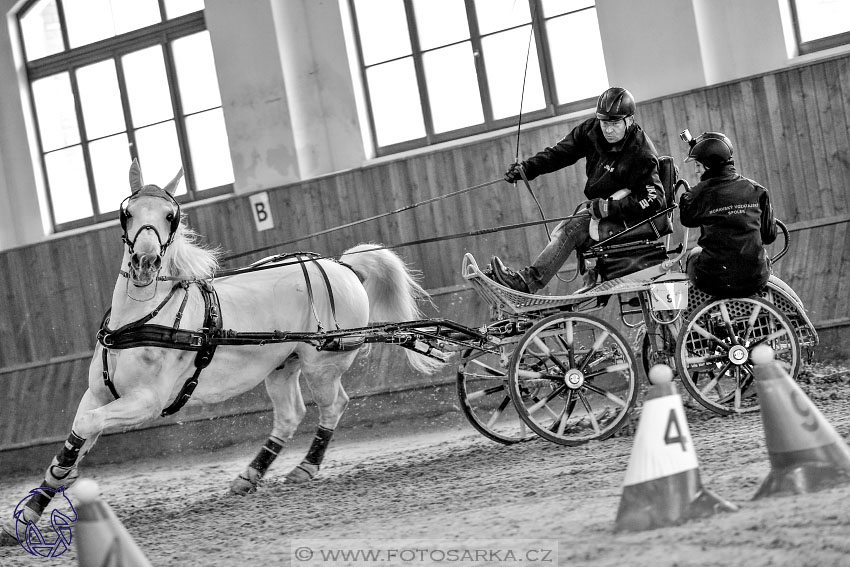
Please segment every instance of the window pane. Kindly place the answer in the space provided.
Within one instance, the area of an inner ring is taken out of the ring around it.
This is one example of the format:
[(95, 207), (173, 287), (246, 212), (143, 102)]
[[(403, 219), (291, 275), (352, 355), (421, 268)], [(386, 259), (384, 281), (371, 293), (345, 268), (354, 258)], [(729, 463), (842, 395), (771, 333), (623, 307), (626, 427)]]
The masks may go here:
[(406, 16), (402, 0), (355, 0), (355, 13), (365, 66), (411, 54), (411, 49)]
[(595, 6), (595, 0), (542, 0), (543, 14), (545, 18), (547, 18), (575, 11), (586, 8)]
[(99, 63), (77, 69), (77, 79), (84, 122), (87, 136), (90, 140), (126, 130), (114, 60), (110, 59)]
[(475, 10), (480, 34), (487, 34), (530, 22), (531, 16), (529, 9), (528, 0), (475, 0)]
[(68, 73), (62, 73), (32, 82), (32, 90), (42, 144), (42, 150), (46, 152), (59, 148), (79, 143), (80, 138), (72, 91)]
[(469, 38), (469, 30), (464, 0), (414, 0), (414, 10), (419, 41), (420, 49), (425, 50), (460, 41)]
[(222, 110), (217, 109), (187, 117), (186, 124), (191, 155), (196, 189), (201, 190), (233, 183), (234, 179), (228, 142)]
[(189, 114), (216, 107), (220, 107), (221, 103), (214, 60), (208, 31), (199, 33), (175, 40), (172, 45), (183, 112)]
[(32, 6), (20, 20), (27, 60), (30, 61), (63, 51), (63, 43), (57, 7), (55, 0), (42, 0)]
[(157, 0), (63, 0), (63, 6), (69, 39), (70, 48), (82, 46), (148, 26), (159, 22), (160, 18)]
[(46, 154), (45, 159), (46, 172), (51, 196), (55, 222), (59, 224), (91, 216), (93, 214), (81, 146), (74, 146), (69, 148)]
[[(141, 129), (135, 132), (137, 150), (145, 182), (155, 184), (161, 187), (168, 183), (177, 173), (182, 166), (182, 162), (174, 122), (171, 121)], [(186, 192), (185, 183), (181, 183), (176, 194), (182, 194)]]
[(123, 57), (122, 60), (133, 124), (135, 127), (143, 126), (173, 118), (173, 114), (168, 83), (161, 46), (160, 45), (134, 52)]
[(109, 6), (109, 0), (63, 0), (63, 6), (70, 47), (73, 48), (92, 43), (115, 35), (114, 27)]
[(374, 119), (377, 142), (379, 146), (383, 146), (423, 137), (425, 131), (419, 92), (412, 58), (407, 58), (367, 69), (367, 80)]
[[(528, 48), (530, 26), (526, 25), (520, 28), (482, 38), (482, 46), (489, 90), (495, 119), (519, 115), (521, 99), (523, 113), (541, 109), (546, 106), (536, 48), (531, 49), (526, 70), (526, 56)], [(526, 71), (525, 89), (523, 94), (523, 75)]]
[(597, 96), (607, 87), (608, 83), (601, 38), (595, 8), (556, 18), (546, 23), (550, 52), (554, 54), (582, 53), (582, 57), (570, 57), (554, 65), (554, 74), (558, 103), (562, 104)]
[(468, 41), (464, 43), (425, 53), (423, 59), (429, 99), (435, 132), (444, 132), (482, 123), (484, 119), (471, 45)]
[(822, 38), (850, 31), (850, 3), (846, 0), (795, 0), (801, 39), (804, 42)]
[(117, 210), (122, 199), (130, 193), (127, 176), (127, 172), (131, 159), (129, 148), (129, 143), (126, 133), (116, 135), (90, 143), (89, 150), (99, 210), (102, 213)]
[(122, 34), (156, 24), (162, 21), (157, 0), (111, 0), (110, 4), (115, 31), (116, 36)]
[(166, 18), (171, 19), (194, 12), (205, 10), (204, 0), (165, 0)]

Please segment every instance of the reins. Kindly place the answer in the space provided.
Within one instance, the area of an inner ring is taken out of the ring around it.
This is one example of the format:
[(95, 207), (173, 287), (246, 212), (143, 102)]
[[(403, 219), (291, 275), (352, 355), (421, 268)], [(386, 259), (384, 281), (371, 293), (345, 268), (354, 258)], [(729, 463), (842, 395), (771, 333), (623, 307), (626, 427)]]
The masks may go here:
[(392, 215), (411, 210), (420, 206), (457, 196), (494, 184), (502, 180), (500, 179), (495, 179), (476, 185), (468, 187), (443, 195), (438, 196), (404, 206), (395, 210), (375, 215), (319, 231), (282, 242), (227, 256), (220, 260), (223, 262), (276, 248), (280, 248), (294, 243), (349, 228), (368, 222)]
[[(371, 247), (367, 250), (350, 252), (349, 254), (356, 254), (364, 252), (384, 249), (388, 250), (462, 238), (482, 235), (534, 226), (546, 223), (554, 223), (578, 217), (584, 214), (579, 214), (540, 220), (529, 221), (496, 227), (492, 227), (459, 233), (410, 241), (394, 244)], [(292, 255), (294, 253), (286, 253), (264, 259), (262, 264), (253, 264), (249, 266), (218, 271), (213, 278), (225, 277), (302, 263), (306, 260), (291, 260), (278, 262), (277, 259)], [(186, 278), (171, 276), (157, 276), (163, 280), (186, 281)], [(338, 261), (334, 256), (316, 255), (312, 259), (318, 260), (325, 259)]]

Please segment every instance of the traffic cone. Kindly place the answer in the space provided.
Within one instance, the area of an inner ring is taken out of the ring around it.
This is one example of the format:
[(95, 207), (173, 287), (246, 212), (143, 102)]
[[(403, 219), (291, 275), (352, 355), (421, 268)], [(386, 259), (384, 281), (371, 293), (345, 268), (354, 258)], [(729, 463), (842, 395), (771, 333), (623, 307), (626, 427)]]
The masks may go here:
[(752, 357), (765, 439), (771, 466), (770, 472), (755, 495), (754, 499), (781, 493), (808, 493), (850, 482), (850, 448), (798, 385), (775, 360), (773, 350), (765, 344), (753, 350)]
[(639, 531), (680, 524), (690, 519), (709, 516), (722, 511), (737, 511), (737, 506), (720, 498), (703, 487), (700, 477), (697, 458), (687, 423), (681, 398), (672, 382), (673, 371), (666, 365), (656, 365), (649, 371), (651, 386), (645, 399), (624, 482), (623, 492), (616, 520), (615, 531)]
[(129, 533), (106, 502), (99, 498), (99, 486), (92, 480), (85, 479), (78, 482), (74, 492), (80, 502), (77, 508), (78, 517), (74, 527), (75, 535), (74, 540), (77, 552), (78, 564), (82, 567), (109, 565), (119, 565), (123, 567), (151, 567), (151, 563), (146, 558)]

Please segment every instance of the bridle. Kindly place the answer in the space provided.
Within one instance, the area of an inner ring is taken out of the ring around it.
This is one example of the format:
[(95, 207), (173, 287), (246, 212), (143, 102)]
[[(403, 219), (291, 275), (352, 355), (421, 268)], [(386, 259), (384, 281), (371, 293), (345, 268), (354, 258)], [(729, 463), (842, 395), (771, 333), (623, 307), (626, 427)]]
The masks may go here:
[[(146, 185), (136, 192), (124, 199), (120, 205), (119, 216), (122, 229), (122, 241), (128, 246), (130, 254), (133, 254), (135, 244), (140, 234), (147, 229), (154, 232), (160, 245), (159, 257), (163, 257), (168, 247), (172, 242), (179, 227), (181, 215), (181, 207), (179, 203), (171, 194), (155, 185)], [(159, 231), (151, 224), (142, 225), (136, 232), (132, 239), (128, 235), (128, 224), (131, 217), (128, 208), (131, 201), (142, 196), (151, 196), (164, 199), (174, 205), (170, 220), (169, 234), (164, 243)]]

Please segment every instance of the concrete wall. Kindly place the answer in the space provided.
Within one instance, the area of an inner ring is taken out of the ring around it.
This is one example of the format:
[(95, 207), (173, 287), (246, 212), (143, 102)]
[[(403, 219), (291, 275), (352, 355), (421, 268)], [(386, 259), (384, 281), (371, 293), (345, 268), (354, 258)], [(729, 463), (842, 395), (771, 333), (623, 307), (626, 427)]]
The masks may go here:
[[(15, 18), (9, 15), (0, 27), (0, 250), (38, 241), (44, 239), (48, 224), (46, 220), (47, 212), (43, 199), (39, 201), (39, 192), (43, 190), (34, 170), (33, 150), (30, 145), (31, 138), (28, 134), (29, 102), (22, 87), (25, 83), (22, 63), (16, 47), (19, 43)], [(20, 0), (0, 0), (0, 11), (7, 15)]]

